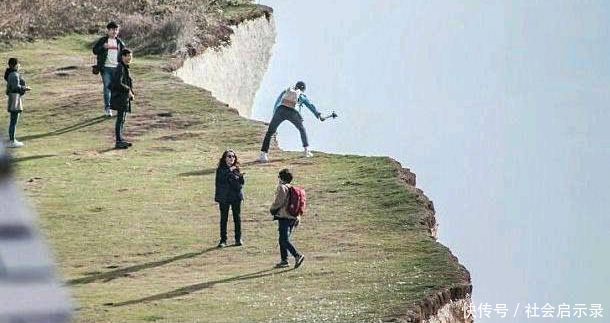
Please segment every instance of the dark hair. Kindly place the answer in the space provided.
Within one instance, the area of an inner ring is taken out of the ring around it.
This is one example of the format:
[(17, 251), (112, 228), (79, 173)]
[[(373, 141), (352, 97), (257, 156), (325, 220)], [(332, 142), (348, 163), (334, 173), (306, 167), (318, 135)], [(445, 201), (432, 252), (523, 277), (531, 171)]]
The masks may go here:
[(116, 22), (112, 21), (108, 23), (106, 27), (108, 29), (115, 29), (119, 28), (119, 26)]
[(303, 81), (299, 81), (295, 84), (295, 88), (301, 90), (301, 91), (305, 91), (306, 87), (305, 83)]
[(239, 163), (238, 158), (236, 154), (233, 150), (230, 149), (225, 151), (224, 152), (221, 157), (218, 164), (218, 168), (220, 168), (226, 166), (226, 158), (229, 153), (232, 153), (235, 157), (234, 162), (232, 166), (235, 166), (239, 171)]
[(287, 168), (283, 169), (279, 172), (279, 177), (283, 182), (287, 183), (291, 183), (293, 179), (293, 176), (289, 169), (285, 169)]
[(13, 68), (19, 63), (17, 58), (9, 58), (8, 63), (9, 67)]
[(121, 56), (125, 56), (130, 54), (133, 52), (130, 49), (126, 48), (125, 48), (121, 50)]

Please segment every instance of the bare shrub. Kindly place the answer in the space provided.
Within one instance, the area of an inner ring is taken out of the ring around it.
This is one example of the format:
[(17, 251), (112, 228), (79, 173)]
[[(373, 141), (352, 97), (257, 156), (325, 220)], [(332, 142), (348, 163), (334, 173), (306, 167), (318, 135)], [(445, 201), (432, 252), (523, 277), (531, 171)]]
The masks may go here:
[(196, 26), (188, 14), (181, 12), (177, 12), (169, 15), (163, 18), (158, 18), (151, 16), (144, 16), (140, 14), (124, 16), (120, 17), (121, 25), (121, 35), (131, 49), (140, 54), (163, 54), (172, 53), (180, 49), (185, 48), (195, 35)]
[(113, 20), (118, 21), (122, 26), (121, 37), (125, 40), (128, 46), (140, 54), (173, 54), (178, 59), (176, 67), (180, 65), (180, 59), (196, 55), (207, 48), (223, 46), (229, 43), (232, 32), (230, 26), (235, 25), (244, 19), (256, 18), (262, 14), (269, 15), (267, 11), (262, 12), (255, 6), (230, 11), (234, 6), (251, 4), (253, 0), (0, 0), (0, 49), (5, 45), (10, 46), (15, 41), (50, 38), (70, 33), (104, 34), (107, 22)]
[(137, 50), (144, 41), (143, 39), (150, 33), (155, 23), (153, 16), (145, 16), (141, 14), (134, 14), (130, 15), (119, 15), (118, 21), (121, 27), (120, 32), (120, 36), (127, 44), (130, 49)]
[(119, 0), (81, 1), (49, 0), (13, 0), (9, 1), (1, 0), (0, 5), (0, 38), (5, 40), (18, 39), (16, 40), (39, 38), (47, 38), (73, 32), (80, 33), (91, 33), (99, 31), (111, 19), (114, 12), (133, 12), (146, 10), (149, 0), (133, 0), (129, 1)]

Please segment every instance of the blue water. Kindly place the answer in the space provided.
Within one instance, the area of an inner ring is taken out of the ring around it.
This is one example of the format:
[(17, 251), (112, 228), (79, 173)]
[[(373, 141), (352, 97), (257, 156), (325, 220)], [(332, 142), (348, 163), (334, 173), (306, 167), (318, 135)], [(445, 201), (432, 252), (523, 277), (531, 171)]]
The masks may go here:
[[(610, 261), (607, 256), (610, 243), (610, 188), (610, 129), (609, 89), (610, 81), (610, 4), (602, 1), (458, 1), (418, 0), (301, 1), (260, 1), (274, 7), (278, 36), (271, 64), (255, 100), (254, 119), (270, 120), (273, 102), (281, 89), (301, 79), (308, 83), (307, 95), (323, 111), (336, 110), (340, 118), (320, 123), (308, 111), (304, 113), (312, 150), (392, 156), (417, 174), (418, 184), (435, 203), (440, 229), (440, 241), (450, 247), (472, 274), (475, 306), (486, 303), (495, 309), (504, 304), (509, 310), (507, 319), (494, 312), (476, 322), (497, 322), (554, 321), (558, 318), (527, 318), (523, 311), (526, 304), (553, 305), (555, 317), (561, 304), (571, 307), (569, 322), (604, 322), (608, 319), (575, 318), (574, 309), (584, 303), (589, 315), (593, 304), (601, 304), (603, 315), (610, 318)], [(284, 149), (301, 150), (298, 133), (288, 122), (279, 128), (279, 142)]]

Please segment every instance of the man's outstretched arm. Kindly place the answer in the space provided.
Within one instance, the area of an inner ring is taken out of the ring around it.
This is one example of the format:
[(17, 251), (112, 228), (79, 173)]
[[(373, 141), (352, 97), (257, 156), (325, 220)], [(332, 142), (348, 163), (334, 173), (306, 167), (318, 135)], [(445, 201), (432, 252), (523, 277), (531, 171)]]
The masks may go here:
[(311, 103), (307, 97), (303, 94), (302, 93), (299, 99), (301, 104), (305, 105), (316, 117), (316, 118), (320, 119), (321, 113), (316, 109), (315, 105)]

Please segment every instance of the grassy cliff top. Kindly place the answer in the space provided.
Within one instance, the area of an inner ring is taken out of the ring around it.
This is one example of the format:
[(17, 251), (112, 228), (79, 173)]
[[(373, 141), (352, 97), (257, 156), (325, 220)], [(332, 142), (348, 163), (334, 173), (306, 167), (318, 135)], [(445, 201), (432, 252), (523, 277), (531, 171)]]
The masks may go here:
[[(102, 117), (101, 80), (90, 72), (89, 62), (91, 37), (71, 36), (52, 40), (17, 45), (10, 51), (0, 52), (0, 61), (13, 56), (20, 58), (25, 78), (33, 89), (26, 97), (17, 136), (26, 146), (14, 152), (18, 181), (40, 214), (41, 225), (55, 251), (61, 273), (75, 297), (77, 322), (121, 322), (144, 321), (186, 322), (261, 321), (367, 321), (404, 315), (409, 307), (434, 292), (468, 282), (467, 273), (447, 249), (430, 237), (424, 221), (429, 212), (417, 192), (398, 180), (396, 165), (388, 158), (317, 153), (313, 159), (300, 159), (300, 154), (273, 150), (271, 164), (254, 164), (266, 125), (242, 118), (204, 90), (188, 86), (161, 68), (166, 62), (158, 57), (136, 57), (132, 66), (137, 97), (126, 124), (126, 137), (135, 143), (129, 150), (113, 150), (114, 119)], [(276, 270), (271, 267), (278, 261), (277, 224), (270, 219), (268, 208), (273, 197), (279, 168), (291, 167), (296, 175), (296, 183), (308, 191), (309, 211), (293, 238), (308, 258), (299, 270)], [(242, 209), (245, 246), (217, 250), (219, 212), (213, 200), (214, 174), (218, 158), (227, 147), (236, 150), (246, 173), (245, 198)], [(1, 123), (8, 124), (7, 114), (3, 114)]]

